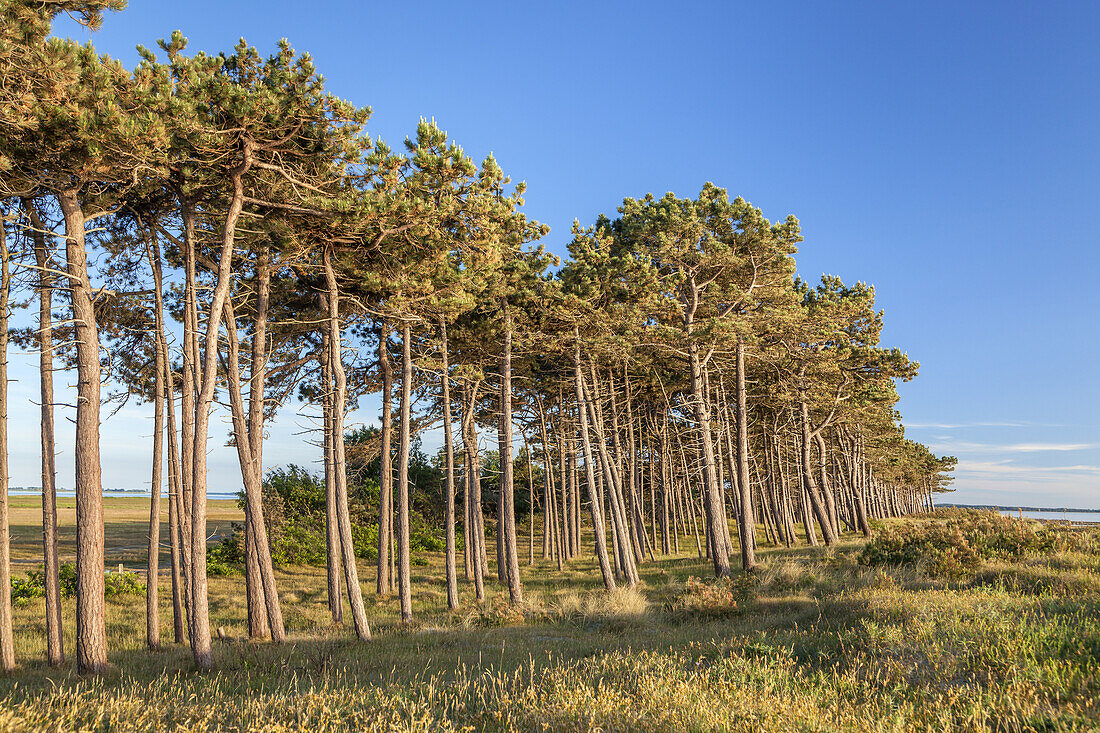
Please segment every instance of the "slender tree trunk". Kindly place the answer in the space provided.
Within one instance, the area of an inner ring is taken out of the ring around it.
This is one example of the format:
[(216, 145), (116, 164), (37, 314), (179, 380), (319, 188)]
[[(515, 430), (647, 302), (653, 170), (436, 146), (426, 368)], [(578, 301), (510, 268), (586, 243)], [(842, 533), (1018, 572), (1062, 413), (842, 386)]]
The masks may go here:
[(400, 406), (400, 425), (398, 455), (397, 558), (398, 570), (398, 588), (402, 621), (409, 622), (412, 618), (410, 556), (409, 479), (409, 466), (411, 439), (411, 399), (413, 372), (411, 349), (411, 326), (405, 321), (402, 325), (402, 372)]
[(335, 274), (331, 261), (330, 247), (324, 247), (323, 262), (328, 296), (330, 362), (334, 378), (332, 418), (333, 453), (334, 462), (337, 514), (345, 582), (357, 637), (361, 640), (370, 640), (371, 633), (367, 619), (355, 560), (347, 493), (347, 476), (344, 440), (344, 417), (346, 406), (347, 383), (342, 357), (342, 339), (340, 323), (339, 291)]
[(392, 407), (393, 371), (388, 348), (389, 328), (384, 320), (378, 329), (378, 357), (382, 379), (382, 397), (380, 475), (377, 575), (376, 594), (385, 595), (393, 590), (393, 579), (390, 571), (392, 526), (393, 518), (392, 421)]
[(463, 443), (466, 456), (469, 493), (466, 520), (470, 528), (469, 535), (471, 543), (470, 555), (472, 564), (476, 601), (481, 602), (485, 600), (484, 581), (485, 566), (484, 559), (484, 534), (481, 519), (481, 480), (475, 420), (475, 415), (480, 381), (475, 381), (467, 388), (468, 400), (465, 413), (462, 420)]
[(194, 610), (192, 570), (193, 559), (192, 546), (192, 516), (194, 473), (194, 454), (195, 396), (202, 382), (198, 342), (198, 287), (196, 269), (194, 218), (190, 204), (181, 200), (181, 217), (183, 222), (185, 279), (184, 340), (182, 356), (180, 470), (181, 491), (178, 498), (181, 539), (181, 566), (185, 585), (184, 596), (189, 636), (194, 632)]
[(737, 344), (735, 361), (736, 379), (737, 470), (738, 487), (740, 494), (739, 533), (742, 557), (742, 564), (745, 571), (750, 572), (756, 568), (755, 545), (755, 518), (753, 512), (752, 495), (749, 476), (747, 392), (745, 373), (744, 343), (739, 339)]
[(821, 481), (821, 490), (824, 496), (827, 512), (835, 534), (840, 532), (838, 512), (832, 487), (829, 480), (827, 465), (827, 450), (825, 440), (819, 432), (814, 438), (819, 452), (819, 473)]
[(244, 204), (243, 177), (251, 165), (252, 147), (246, 140), (242, 162), (229, 172), (231, 194), (223, 227), (216, 278), (207, 316), (200, 388), (196, 397), (194, 435), (191, 508), (192, 600), (192, 622), (191, 645), (195, 664), (200, 669), (211, 669), (214, 664), (210, 629), (206, 553), (207, 444), (209, 437), (209, 421), (216, 385), (220, 327), (233, 278), (232, 263), (236, 227)]
[(581, 346), (578, 326), (574, 326), (574, 374), (575, 390), (584, 455), (586, 475), (595, 539), (595, 550), (606, 590), (614, 590), (616, 585), (608, 555), (603, 516), (597, 494), (594, 467), (594, 458), (589, 433), (588, 419), (586, 413), (581, 364)]
[[(180, 462), (175, 418), (174, 376), (169, 365), (166, 371), (168, 378), (166, 385), (166, 414), (168, 438), (168, 483), (169, 525), (171, 561), (173, 620), (173, 637), (176, 644), (186, 641), (186, 612), (184, 608), (185, 585), (182, 575), (182, 552), (180, 542), (180, 519), (182, 503), (181, 495)], [(162, 350), (167, 354), (167, 343), (163, 331), (158, 336)]]
[(56, 492), (53, 368), (52, 292), (55, 282), (43, 224), (33, 203), (25, 198), (22, 203), (30, 224), (38, 276), (39, 311), (38, 336), (40, 363), (40, 407), (42, 510), (45, 607), (47, 639), (47, 664), (54, 668), (64, 663), (64, 654), (59, 575)]
[[(264, 522), (262, 496), (263, 462), (264, 391), (266, 379), (267, 324), (269, 309), (271, 272), (269, 247), (263, 244), (258, 251), (256, 261), (256, 285), (251, 352), (248, 413), (245, 438), (249, 443), (252, 466), (252, 479), (258, 500), (249, 504), (250, 510), (246, 519), (246, 534), (252, 538), (253, 551), (251, 555), (259, 579), (263, 585), (265, 609), (263, 622), (256, 625), (256, 636), (262, 637), (269, 626), (273, 641), (282, 642), (285, 638), (265, 524), (262, 533), (258, 524)], [(255, 615), (258, 622), (262, 614), (257, 611)], [(250, 508), (254, 506), (258, 508), (256, 514)], [(253, 614), (250, 608), (250, 623)]]
[(809, 409), (806, 402), (800, 402), (801, 424), (801, 443), (800, 447), (801, 467), (803, 479), (813, 512), (822, 530), (824, 541), (827, 546), (832, 546), (836, 544), (836, 534), (833, 528), (831, 520), (819, 492), (813, 470), (811, 451), (811, 441), (814, 435), (811, 431)]
[(513, 457), (512, 408), (511, 360), (512, 340), (512, 326), (511, 313), (506, 300), (502, 299), (501, 303), (504, 314), (504, 339), (501, 363), (501, 447), (500, 458), (501, 466), (500, 489), (502, 500), (506, 576), (510, 600), (514, 604), (522, 603), (523, 597), (518, 558), (518, 546), (515, 520)]
[(713, 566), (716, 577), (729, 577), (730, 569), (727, 548), (724, 540), (728, 527), (715, 472), (715, 456), (711, 433), (711, 425), (707, 395), (704, 385), (703, 366), (700, 359), (697, 346), (692, 343), (690, 351), (691, 384), (697, 433), (701, 443), (702, 470), (706, 501), (707, 534), (711, 541)]
[(448, 361), (449, 353), (446, 320), (441, 316), (440, 321), (441, 349), (441, 395), (443, 419), (445, 459), (445, 515), (446, 555), (445, 562), (448, 608), (455, 611), (459, 607), (456, 560), (454, 451), (452, 432), (452, 422), (449, 365)]
[(163, 458), (164, 408), (168, 370), (167, 355), (161, 347), (164, 324), (163, 319), (164, 308), (160, 264), (161, 252), (155, 235), (150, 235), (148, 254), (154, 278), (154, 347), (155, 353), (153, 454), (152, 461), (147, 569), (147, 588), (146, 592), (147, 610), (147, 647), (157, 651), (160, 647), (159, 602), (160, 509)]
[(7, 361), (9, 333), (9, 299), (11, 286), (10, 253), (7, 245), (6, 232), (7, 222), (0, 215), (0, 670), (7, 672), (15, 670), (15, 659), (11, 597), (10, 538), (8, 497), (9, 470), (7, 433), (8, 427), (8, 392)]
[[(77, 350), (78, 395), (75, 448), (75, 484), (77, 524), (77, 665), (80, 672), (99, 673), (107, 667), (105, 623), (104, 548), (104, 528), (100, 455), (100, 396), (101, 374), (98, 329), (92, 301), (92, 291), (88, 274), (84, 214), (74, 189), (57, 193), (65, 222), (68, 283)], [(5, 589), (11, 585), (4, 579)]]
[(282, 643), (286, 638), (263, 511), (259, 458), (252, 444), (241, 391), (237, 323), (232, 302), (227, 299), (225, 316), (228, 339), (228, 358), (227, 379), (233, 424), (234, 436), (245, 490), (246, 520), (252, 531), (252, 551), (255, 556), (255, 568), (259, 577), (252, 580), (252, 594), (256, 602), (253, 611), (257, 618), (250, 618), (250, 632), (268, 627), (273, 642)]
[(326, 498), (326, 584), (330, 614), (333, 624), (343, 624), (343, 605), (341, 595), (342, 553), (337, 509), (336, 480), (334, 457), (333, 420), (333, 379), (331, 363), (331, 351), (329, 329), (325, 327), (322, 334), (322, 351), (319, 358), (322, 369), (323, 444)]

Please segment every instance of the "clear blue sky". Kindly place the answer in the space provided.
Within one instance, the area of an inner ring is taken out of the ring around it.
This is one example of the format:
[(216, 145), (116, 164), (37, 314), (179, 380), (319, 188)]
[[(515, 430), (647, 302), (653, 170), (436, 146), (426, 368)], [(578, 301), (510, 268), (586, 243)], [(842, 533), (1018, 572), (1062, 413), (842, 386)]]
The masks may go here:
[[(803, 278), (827, 272), (874, 283), (887, 314), (884, 338), (922, 363), (921, 376), (902, 388), (902, 409), (912, 436), (960, 459), (955, 500), (1100, 507), (1100, 389), (1097, 385), (1100, 328), (1093, 286), (1100, 269), (1096, 215), (1100, 194), (1100, 5), (1091, 2), (753, 3), (282, 2), (266, 1), (166, 3), (132, 0), (130, 9), (108, 18), (94, 43), (132, 66), (135, 47), (182, 29), (194, 50), (229, 50), (241, 36), (268, 52), (281, 36), (313, 55), (333, 92), (375, 110), (370, 130), (397, 145), (422, 117), (433, 117), (477, 158), (492, 150), (510, 176), (528, 181), (528, 214), (552, 226), (546, 245), (562, 254), (573, 218), (588, 223), (626, 197), (669, 190), (693, 196), (707, 179), (748, 198), (774, 219), (793, 213), (801, 219), (806, 240), (798, 260)], [(127, 408), (104, 425), (105, 481), (108, 486), (147, 486), (146, 411)], [(290, 409), (277, 422), (265, 457), (310, 463), (317, 452), (293, 433), (309, 424)], [(13, 483), (37, 484), (37, 430), (13, 435)], [(34, 426), (33, 373), (17, 363), (12, 416)], [(231, 452), (223, 451), (212, 464), (234, 487), (239, 483)], [(60, 458), (63, 484), (71, 479), (71, 451)], [(373, 421), (375, 408), (359, 411), (358, 420)], [(60, 35), (88, 36), (61, 23)]]

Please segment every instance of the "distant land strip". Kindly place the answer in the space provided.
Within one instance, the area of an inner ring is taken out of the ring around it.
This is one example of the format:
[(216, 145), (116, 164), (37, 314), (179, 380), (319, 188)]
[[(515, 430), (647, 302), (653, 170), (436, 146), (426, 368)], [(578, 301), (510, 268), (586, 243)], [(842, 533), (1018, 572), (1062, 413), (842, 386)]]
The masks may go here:
[(1008, 511), (1015, 511), (1019, 510), (1026, 511), (1078, 513), (1096, 513), (1100, 514), (1100, 509), (1069, 508), (1061, 507), (1056, 508), (1048, 507), (1013, 505), (977, 505), (969, 504), (937, 503), (937, 507), (951, 508), (990, 509)]

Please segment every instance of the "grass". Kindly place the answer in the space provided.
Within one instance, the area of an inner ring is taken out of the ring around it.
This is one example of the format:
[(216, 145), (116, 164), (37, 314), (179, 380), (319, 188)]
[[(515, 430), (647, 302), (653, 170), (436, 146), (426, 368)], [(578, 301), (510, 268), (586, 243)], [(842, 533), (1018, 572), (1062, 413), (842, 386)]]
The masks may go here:
[[(463, 612), (446, 611), (441, 556), (428, 555), (428, 565), (413, 567), (415, 624), (402, 627), (395, 599), (374, 596), (372, 568), (359, 564), (375, 641), (358, 645), (348, 630), (329, 626), (322, 568), (282, 568), (277, 575), (291, 641), (282, 647), (239, 640), (245, 633), (242, 577), (211, 578), (211, 620), (238, 640), (216, 642), (217, 673), (193, 673), (187, 647), (172, 645), (158, 653), (144, 651), (144, 598), (126, 595), (108, 602), (108, 634), (113, 671), (94, 680), (45, 667), (40, 600), (15, 609), (18, 673), (0, 680), (0, 731), (63, 730), (600, 730), (891, 731), (918, 730), (1096, 730), (1100, 725), (1100, 557), (1092, 550), (1030, 553), (1017, 560), (987, 562), (972, 572), (946, 578), (929, 576), (918, 567), (867, 567), (857, 561), (864, 542), (848, 538), (837, 549), (761, 547), (762, 571), (750, 578), (738, 574), (727, 584), (690, 580), (708, 578), (709, 563), (687, 554), (643, 564), (641, 588), (604, 593), (592, 557), (580, 557), (560, 572), (543, 560), (524, 570), (525, 607), (512, 607), (496, 582), (484, 607), (475, 607), (468, 585), (461, 583)], [(108, 546), (140, 545), (145, 517), (131, 500), (108, 500)], [(30, 559), (38, 552), (32, 506), (13, 509), (16, 558)], [(212, 512), (213, 522), (229, 521), (237, 510), (230, 502)], [(172, 638), (167, 602), (161, 608), (164, 640)]]

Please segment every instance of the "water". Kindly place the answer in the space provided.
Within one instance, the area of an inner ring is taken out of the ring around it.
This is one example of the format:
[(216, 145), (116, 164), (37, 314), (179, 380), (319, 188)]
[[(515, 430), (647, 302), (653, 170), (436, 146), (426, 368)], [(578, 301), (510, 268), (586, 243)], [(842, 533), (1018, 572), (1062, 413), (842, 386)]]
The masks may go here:
[[(1023, 510), (1022, 514), (1024, 518), (1048, 520), (1068, 521), (1072, 523), (1100, 523), (1100, 512), (1077, 512), (1071, 511), (1065, 512), (1054, 510)], [(1017, 517), (1021, 514), (1019, 510), (1001, 509), (1001, 513), (1006, 516)]]
[[(109, 488), (103, 490), (103, 497), (108, 498), (112, 497), (133, 498), (149, 498), (149, 489), (119, 489)], [(41, 489), (37, 487), (16, 487), (9, 490), (9, 496), (41, 496)], [(207, 495), (208, 500), (236, 500), (239, 492), (209, 491)], [(60, 498), (75, 498), (75, 492), (71, 489), (58, 489), (55, 494)]]

